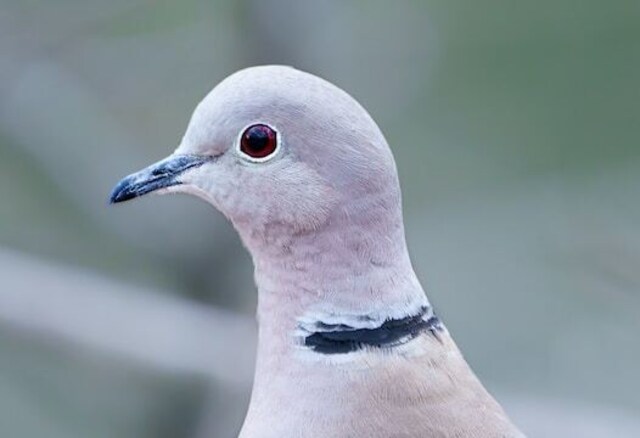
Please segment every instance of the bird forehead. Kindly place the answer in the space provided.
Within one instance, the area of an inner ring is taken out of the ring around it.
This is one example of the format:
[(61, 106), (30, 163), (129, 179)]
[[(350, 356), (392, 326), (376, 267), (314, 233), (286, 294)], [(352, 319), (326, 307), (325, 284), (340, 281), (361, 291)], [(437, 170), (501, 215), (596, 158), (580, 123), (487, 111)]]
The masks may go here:
[(358, 112), (363, 111), (349, 95), (334, 85), (314, 75), (285, 66), (263, 66), (249, 68), (235, 73), (220, 82), (203, 100), (196, 110), (204, 116), (222, 115), (221, 119), (226, 120), (232, 117), (270, 117), (307, 114), (320, 117), (324, 114)]
[(235, 93), (240, 92), (250, 92), (258, 90), (269, 91), (286, 95), (291, 93), (298, 94), (309, 90), (309, 88), (297, 88), (299, 87), (324, 88), (337, 88), (328, 82), (314, 75), (290, 67), (282, 66), (259, 66), (241, 70), (227, 77), (216, 87), (222, 91), (229, 89)]

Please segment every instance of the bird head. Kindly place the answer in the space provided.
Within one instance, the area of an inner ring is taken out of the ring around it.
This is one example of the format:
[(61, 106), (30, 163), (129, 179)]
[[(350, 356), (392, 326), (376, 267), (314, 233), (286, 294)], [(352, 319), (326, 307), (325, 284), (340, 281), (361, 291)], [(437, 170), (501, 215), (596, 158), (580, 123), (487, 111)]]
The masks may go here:
[(161, 194), (181, 192), (195, 195), (207, 201), (229, 218), (246, 242), (265, 237), (272, 228), (287, 236), (312, 231), (349, 218), (366, 222), (381, 222), (384, 215), (398, 216), (400, 208), (400, 193), (394, 160), (383, 135), (367, 112), (348, 94), (330, 83), (313, 75), (286, 66), (262, 66), (242, 70), (228, 77), (213, 89), (195, 109), (185, 134), (176, 151), (167, 158), (123, 179), (113, 190), (110, 202), (118, 203), (152, 193)]

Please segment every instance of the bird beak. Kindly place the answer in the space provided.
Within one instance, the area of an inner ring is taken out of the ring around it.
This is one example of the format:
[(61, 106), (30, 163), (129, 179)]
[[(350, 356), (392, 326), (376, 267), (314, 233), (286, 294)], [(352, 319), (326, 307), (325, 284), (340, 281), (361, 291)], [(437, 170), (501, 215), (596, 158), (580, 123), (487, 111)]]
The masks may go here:
[(116, 185), (111, 194), (110, 201), (113, 204), (122, 202), (139, 197), (152, 192), (182, 184), (178, 177), (187, 170), (201, 166), (210, 160), (210, 157), (191, 155), (173, 155), (123, 179)]

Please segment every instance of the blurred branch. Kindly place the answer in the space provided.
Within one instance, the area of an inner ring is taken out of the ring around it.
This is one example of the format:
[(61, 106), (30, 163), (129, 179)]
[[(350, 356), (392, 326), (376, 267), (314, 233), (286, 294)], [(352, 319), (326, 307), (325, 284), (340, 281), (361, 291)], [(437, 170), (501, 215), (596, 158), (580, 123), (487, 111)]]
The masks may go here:
[(52, 343), (71, 343), (86, 349), (104, 352), (148, 366), (171, 372), (202, 374), (231, 385), (248, 387), (251, 379), (255, 339), (252, 323), (247, 319), (213, 307), (196, 304), (170, 295), (125, 285), (91, 274), (57, 266), (4, 250), (0, 250), (0, 276), (2, 280), (0, 298), (0, 324), (24, 330)]

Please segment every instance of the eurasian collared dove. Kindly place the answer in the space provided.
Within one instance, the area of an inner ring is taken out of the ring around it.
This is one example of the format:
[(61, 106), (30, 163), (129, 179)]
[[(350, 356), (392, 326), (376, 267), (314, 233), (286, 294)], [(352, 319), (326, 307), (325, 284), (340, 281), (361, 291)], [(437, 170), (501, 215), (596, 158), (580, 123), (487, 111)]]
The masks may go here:
[(371, 117), (348, 93), (315, 76), (284, 66), (263, 66), (241, 70), (218, 84), (197, 107), (179, 147), (170, 157), (122, 180), (112, 192), (111, 202), (121, 202), (150, 193), (189, 193), (204, 199), (223, 213), (233, 224), (253, 259), (258, 290), (259, 341), (254, 384), (248, 412), (240, 434), (242, 438), (323, 437), (523, 437), (475, 376), (431, 306), (413, 270), (405, 242), (400, 190), (395, 163), (385, 138)]

